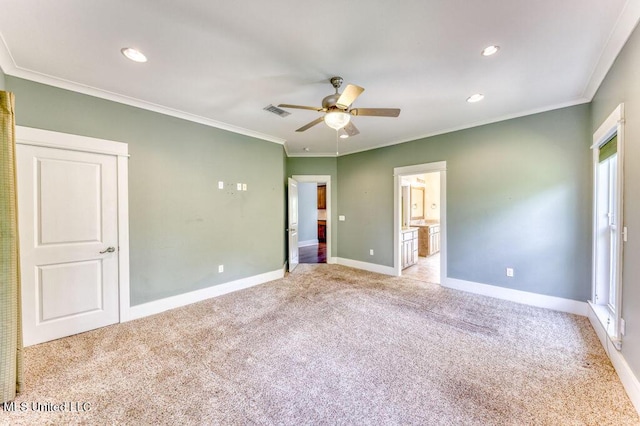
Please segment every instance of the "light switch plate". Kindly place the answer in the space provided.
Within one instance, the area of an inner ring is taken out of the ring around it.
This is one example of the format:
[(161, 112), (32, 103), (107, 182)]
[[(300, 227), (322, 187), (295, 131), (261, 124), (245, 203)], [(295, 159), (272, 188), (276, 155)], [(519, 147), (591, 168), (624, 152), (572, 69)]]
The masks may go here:
[(222, 181), (218, 181), (218, 189), (224, 189), (224, 182)]
[(245, 183), (242, 184), (242, 189), (243, 191), (247, 191), (247, 184)]
[(344, 215), (339, 215), (339, 221), (345, 221), (346, 219)]
[(218, 265), (218, 272), (220, 273), (224, 272), (224, 265)]
[(242, 185), (241, 183), (237, 183), (237, 189), (238, 191), (242, 191)]

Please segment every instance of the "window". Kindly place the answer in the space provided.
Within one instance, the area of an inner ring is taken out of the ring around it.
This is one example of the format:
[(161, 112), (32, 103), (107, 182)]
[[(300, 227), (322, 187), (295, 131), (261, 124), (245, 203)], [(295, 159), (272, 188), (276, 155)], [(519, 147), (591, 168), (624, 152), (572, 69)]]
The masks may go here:
[(592, 297), (591, 306), (605, 329), (610, 339), (619, 350), (621, 346), (621, 335), (620, 331), (622, 295), (621, 289), (622, 247), (624, 231), (622, 218), (623, 152), (623, 105), (621, 104), (594, 134), (593, 154), (594, 170), (593, 249)]

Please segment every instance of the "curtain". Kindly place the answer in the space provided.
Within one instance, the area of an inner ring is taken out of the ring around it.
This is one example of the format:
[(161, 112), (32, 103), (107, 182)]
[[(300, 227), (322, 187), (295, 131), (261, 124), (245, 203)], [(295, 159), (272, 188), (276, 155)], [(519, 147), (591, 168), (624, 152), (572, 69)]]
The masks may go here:
[(23, 376), (22, 355), (22, 339), (20, 303), (20, 280), (17, 212), (16, 181), (16, 158), (14, 106), (14, 98), (13, 93), (0, 91), (0, 403), (13, 400), (22, 387)]

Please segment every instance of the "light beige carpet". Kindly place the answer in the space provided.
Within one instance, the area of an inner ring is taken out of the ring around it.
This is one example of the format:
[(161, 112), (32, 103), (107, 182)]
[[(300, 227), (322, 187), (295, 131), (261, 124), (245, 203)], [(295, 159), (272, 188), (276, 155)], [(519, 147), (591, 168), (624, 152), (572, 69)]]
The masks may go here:
[[(640, 420), (586, 318), (526, 306), (446, 289), (407, 278), (394, 278), (332, 265), (303, 265), (283, 279), (137, 321), (121, 324), (28, 348), (25, 355), (26, 390), (15, 402), (29, 407), (24, 412), (0, 412), (2, 424), (293, 424), (550, 425), (640, 425)], [(33, 403), (58, 404), (71, 401), (73, 412), (31, 411)]]

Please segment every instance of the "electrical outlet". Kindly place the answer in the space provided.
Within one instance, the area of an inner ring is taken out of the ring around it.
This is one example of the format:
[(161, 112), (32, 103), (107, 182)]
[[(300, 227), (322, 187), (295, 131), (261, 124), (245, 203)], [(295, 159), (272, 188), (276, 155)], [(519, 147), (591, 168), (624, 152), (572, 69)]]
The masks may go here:
[(218, 189), (224, 189), (224, 182), (222, 181), (218, 181)]
[(218, 272), (220, 273), (224, 272), (224, 265), (218, 265)]
[(370, 255), (374, 255), (374, 250), (372, 249), (370, 249)]
[(344, 215), (339, 215), (339, 221), (345, 221), (346, 219)]
[(514, 277), (514, 269), (512, 268), (506, 268), (506, 276), (509, 277)]

